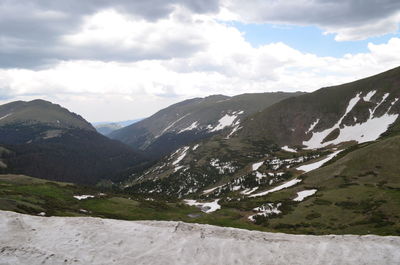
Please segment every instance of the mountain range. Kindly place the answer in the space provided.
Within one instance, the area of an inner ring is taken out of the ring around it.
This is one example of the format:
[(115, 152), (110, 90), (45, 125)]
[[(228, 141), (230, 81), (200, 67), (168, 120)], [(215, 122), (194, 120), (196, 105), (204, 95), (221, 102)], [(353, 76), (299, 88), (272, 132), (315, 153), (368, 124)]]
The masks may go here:
[[(95, 128), (81, 117), (47, 101), (15, 102), (0, 106), (0, 167), (2, 173), (23, 174), (41, 178), (85, 184), (98, 184), (146, 201), (152, 201), (165, 212), (163, 218), (170, 215), (185, 219), (179, 202), (201, 209), (204, 214), (189, 214), (194, 221), (232, 226), (298, 233), (355, 233), (400, 234), (400, 186), (398, 157), (400, 157), (400, 67), (371, 77), (345, 84), (322, 88), (314, 92), (244, 94), (232, 97), (217, 95), (183, 101), (160, 111), (148, 118), (110, 133), (108, 138), (96, 132)], [(115, 203), (108, 202), (101, 210), (91, 205), (99, 213), (125, 218), (127, 213), (110, 214), (108, 206), (117, 207)], [(123, 204), (133, 202), (117, 199)], [(167, 202), (177, 203), (171, 208)]]
[(175, 150), (180, 147), (198, 140), (207, 138), (223, 131), (229, 131), (231, 135), (236, 131), (241, 120), (248, 116), (261, 111), (267, 107), (287, 98), (303, 94), (302, 92), (290, 93), (278, 92), (274, 93), (244, 94), (232, 97), (220, 95), (216, 95), (203, 98), (196, 98), (184, 101), (173, 105), (156, 113), (150, 117), (134, 124), (112, 132), (109, 136), (133, 147), (134, 149), (143, 151), (157, 159)]

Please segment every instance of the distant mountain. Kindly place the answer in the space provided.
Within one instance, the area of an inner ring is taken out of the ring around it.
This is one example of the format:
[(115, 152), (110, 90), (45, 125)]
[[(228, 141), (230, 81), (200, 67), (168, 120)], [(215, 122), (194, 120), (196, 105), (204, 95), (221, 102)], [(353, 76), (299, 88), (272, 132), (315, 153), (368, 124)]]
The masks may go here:
[(4, 165), (2, 172), (25, 174), (36, 177), (54, 180), (88, 184), (94, 184), (102, 180), (118, 181), (122, 175), (143, 163), (145, 159), (131, 148), (117, 141), (111, 140), (97, 133), (94, 127), (80, 116), (70, 112), (58, 105), (42, 100), (35, 100), (29, 102), (17, 101), (0, 106), (0, 144), (6, 152), (1, 152), (1, 160)]
[[(285, 99), (240, 121), (236, 125), (238, 129), (235, 134), (230, 135), (230, 130), (181, 148), (174, 153), (164, 157), (161, 161), (141, 174), (132, 176), (131, 181), (126, 184), (132, 192), (153, 193), (180, 197), (206, 194), (211, 196), (247, 197), (260, 192), (262, 197), (269, 193), (261, 193), (278, 186), (286, 181), (294, 185), (299, 181), (298, 177), (305, 178), (306, 174), (322, 166), (340, 152), (350, 153), (358, 148), (356, 145), (376, 141), (378, 147), (382, 138), (393, 137), (400, 133), (400, 89), (400, 67), (384, 73), (361, 80), (338, 86), (323, 88), (312, 93)], [(387, 182), (397, 170), (393, 168), (387, 171), (379, 171), (380, 179)], [(377, 149), (382, 157), (395, 164), (396, 155)], [(349, 168), (348, 179), (366, 173)], [(356, 161), (364, 168), (369, 168), (369, 160), (361, 157)], [(398, 137), (391, 140), (398, 141)], [(362, 152), (364, 156), (368, 153)]]
[(156, 158), (159, 158), (175, 150), (180, 147), (225, 131), (231, 136), (238, 130), (240, 121), (249, 115), (256, 113), (275, 103), (287, 98), (302, 95), (302, 92), (290, 93), (277, 92), (273, 93), (245, 94), (232, 97), (220, 95), (216, 95), (203, 98), (196, 98), (184, 101), (173, 105), (160, 111), (148, 118), (127, 127), (112, 132), (109, 136), (133, 147), (137, 150), (142, 150)]
[(135, 123), (143, 119), (136, 119), (134, 120), (123, 121), (117, 122), (98, 122), (92, 123), (98, 132), (106, 136), (112, 132)]

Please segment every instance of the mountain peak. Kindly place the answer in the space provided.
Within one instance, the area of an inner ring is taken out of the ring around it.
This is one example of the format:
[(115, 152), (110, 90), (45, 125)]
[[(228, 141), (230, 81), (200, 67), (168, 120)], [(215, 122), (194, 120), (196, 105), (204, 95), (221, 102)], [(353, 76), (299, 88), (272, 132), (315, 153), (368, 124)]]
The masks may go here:
[(79, 115), (76, 114), (57, 104), (41, 99), (37, 99), (30, 101), (17, 101), (5, 104), (0, 106), (0, 125), (11, 124), (40, 124), (52, 127), (61, 128), (76, 128), (94, 131), (95, 130), (92, 125), (85, 120)]

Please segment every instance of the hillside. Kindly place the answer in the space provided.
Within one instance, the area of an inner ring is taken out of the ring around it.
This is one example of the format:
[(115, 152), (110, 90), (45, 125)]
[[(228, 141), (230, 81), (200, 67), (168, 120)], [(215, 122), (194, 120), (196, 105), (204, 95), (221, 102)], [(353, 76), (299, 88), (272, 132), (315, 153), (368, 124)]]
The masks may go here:
[(354, 140), (361, 142), (375, 140), (383, 133), (396, 121), (400, 112), (400, 89), (400, 67), (365, 79), (342, 85), (324, 88), (309, 94), (284, 100), (264, 110), (241, 124), (243, 129), (238, 132), (239, 137), (246, 139), (272, 140), (281, 146), (287, 145), (291, 146), (302, 145), (309, 148), (318, 148), (342, 142)]
[(398, 159), (400, 152), (398, 130), (400, 109), (398, 84), (400, 79), (400, 67), (369, 78), (338, 86), (321, 89), (315, 92), (281, 101), (249, 117), (240, 123), (241, 129), (234, 135), (227, 137), (228, 132), (182, 147), (141, 174), (132, 175), (124, 184), (127, 192), (192, 199), (188, 204), (201, 206), (216, 200), (228, 219), (237, 214), (237, 219), (280, 231), (310, 233), (323, 231), (327, 233), (359, 233), (366, 232), (399, 234), (400, 186)]
[(43, 100), (37, 99), (29, 102), (21, 101), (17, 101), (6, 104), (0, 106), (0, 126), (17, 123), (29, 125), (38, 124), (46, 125), (55, 128), (76, 128), (88, 130), (95, 130), (90, 123), (89, 123), (80, 116), (67, 110), (59, 105)]
[[(400, 67), (390, 71), (368, 78), (339, 86), (324, 88), (312, 93), (286, 99), (275, 104), (245, 119), (237, 125), (238, 129), (236, 133), (229, 136), (229, 131), (184, 147), (163, 159), (152, 168), (139, 175), (132, 176), (132, 184), (133, 190), (143, 192), (150, 191), (173, 196), (181, 196), (197, 193), (208, 186), (217, 183), (229, 181), (233, 179), (242, 178), (253, 171), (250, 165), (263, 159), (270, 161), (269, 171), (264, 172), (252, 177), (252, 182), (269, 181), (275, 182), (284, 179), (280, 176), (290, 176), (296, 174), (294, 167), (312, 160), (317, 160), (337, 150), (342, 150), (352, 145), (377, 140), (383, 132), (387, 135), (396, 134), (400, 109), (398, 84), (400, 83)], [(284, 168), (283, 164), (291, 164)], [(273, 163), (279, 164), (274, 167)]]
[(223, 131), (229, 131), (231, 135), (239, 128), (238, 125), (244, 118), (261, 110), (275, 103), (287, 98), (304, 94), (299, 92), (295, 93), (288, 93), (279, 92), (275, 93), (245, 94), (239, 96), (229, 97), (221, 95), (210, 96), (205, 98), (197, 98), (184, 101), (173, 105), (158, 112), (152, 116), (130, 126), (115, 131), (110, 134), (111, 138), (119, 140), (133, 147), (137, 150), (141, 150), (158, 158), (175, 150), (180, 147), (198, 140), (207, 138)]
[(129, 147), (117, 141), (111, 140), (97, 133), (93, 126), (81, 117), (55, 104), (41, 100), (35, 100), (28, 102), (17, 101), (0, 106), (0, 112), (2, 116), (0, 123), (0, 146), (7, 151), (1, 152), (2, 167), (1, 172), (8, 173), (26, 174), (36, 177), (54, 180), (90, 184), (95, 184), (102, 180), (119, 180), (125, 174), (145, 161), (143, 156), (134, 151)]

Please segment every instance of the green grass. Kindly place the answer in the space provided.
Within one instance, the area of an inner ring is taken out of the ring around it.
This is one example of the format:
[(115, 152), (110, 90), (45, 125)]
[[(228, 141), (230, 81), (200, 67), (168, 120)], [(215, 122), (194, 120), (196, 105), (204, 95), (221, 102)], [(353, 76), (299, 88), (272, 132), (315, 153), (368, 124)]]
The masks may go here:
[[(198, 208), (185, 205), (178, 200), (164, 201), (150, 201), (138, 196), (108, 192), (105, 196), (99, 196), (99, 191), (93, 188), (40, 180), (23, 176), (7, 175), (0, 176), (0, 209), (32, 214), (44, 212), (48, 215), (69, 216), (92, 216), (128, 220), (172, 220), (264, 231), (303, 234), (361, 234), (400, 235), (400, 185), (398, 157), (400, 156), (400, 135), (377, 142), (359, 146), (346, 153), (331, 163), (302, 177), (303, 181), (297, 185), (262, 197), (250, 198), (242, 198), (241, 201), (221, 199), (222, 209), (210, 214), (202, 213)], [(248, 221), (248, 216), (252, 214), (252, 209), (268, 202), (282, 202), (281, 215), (257, 220), (257, 224)], [(293, 199), (299, 191), (316, 187), (317, 193), (301, 202), (294, 202)], [(75, 200), (72, 195), (97, 194), (95, 199)], [(235, 192), (229, 195), (235, 198)]]

